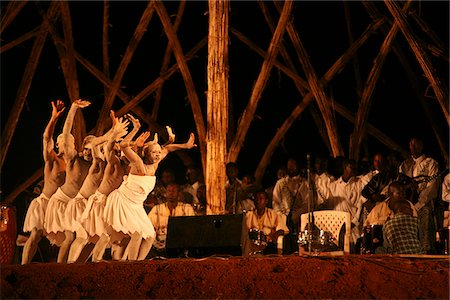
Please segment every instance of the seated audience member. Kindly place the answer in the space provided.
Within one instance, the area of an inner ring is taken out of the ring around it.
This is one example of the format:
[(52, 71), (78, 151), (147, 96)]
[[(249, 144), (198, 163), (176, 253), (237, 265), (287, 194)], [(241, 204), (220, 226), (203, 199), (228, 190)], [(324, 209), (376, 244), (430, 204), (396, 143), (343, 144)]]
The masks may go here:
[(276, 172), (277, 178), (274, 184), (265, 189), (265, 190), (269, 197), (268, 207), (270, 208), (274, 207), (272, 205), (272, 200), (273, 192), (275, 185), (276, 182), (280, 179), (286, 176), (287, 172), (287, 170), (285, 166), (280, 166), (277, 170), (277, 174)]
[(166, 169), (162, 171), (161, 175), (162, 176), (157, 178), (157, 182), (154, 189), (153, 190), (149, 195), (146, 201), (148, 205), (165, 203), (166, 201), (166, 190), (168, 185), (174, 183), (175, 183), (175, 175), (173, 170), (169, 169)]
[(166, 255), (165, 247), (166, 247), (167, 226), (169, 217), (186, 216), (194, 216), (195, 214), (193, 207), (189, 204), (184, 203), (180, 200), (182, 195), (180, 185), (172, 183), (167, 186), (166, 197), (166, 202), (154, 206), (148, 215), (156, 231), (156, 238), (154, 242), (154, 246), (151, 251), (150, 256), (162, 256)]
[(368, 215), (365, 221), (364, 226), (375, 225), (384, 225), (388, 219), (392, 219), (394, 216), (394, 212), (392, 208), (394, 203), (400, 201), (406, 201), (410, 204), (413, 214), (413, 216), (417, 217), (417, 212), (414, 206), (411, 202), (406, 200), (405, 195), (404, 185), (399, 181), (395, 181), (389, 185), (388, 194), (388, 198), (382, 202), (378, 202)]
[(226, 194), (225, 213), (230, 214), (237, 214), (237, 209), (238, 195), (240, 191), (241, 187), (241, 181), (238, 177), (239, 170), (237, 164), (232, 162), (226, 164), (226, 174), (228, 179), (226, 183)]
[(193, 205), (194, 211), (196, 216), (206, 215), (206, 186), (205, 184), (201, 184), (197, 189), (196, 196), (198, 200), (198, 203), (196, 203)]
[(254, 198), (254, 193), (261, 189), (261, 185), (255, 182), (255, 178), (252, 174), (248, 174), (243, 176), (240, 189), (238, 195), (237, 213), (244, 213), (249, 211), (255, 209)]
[(198, 204), (197, 194), (197, 190), (200, 185), (203, 184), (203, 176), (201, 170), (197, 167), (193, 165), (192, 165), (187, 168), (186, 173), (186, 177), (187, 183), (182, 186), (182, 187), (184, 202), (188, 203), (193, 205)]
[(386, 253), (401, 254), (420, 254), (425, 253), (419, 240), (419, 222), (417, 217), (413, 217), (413, 212), (410, 203), (404, 199), (393, 203), (394, 218), (390, 219), (383, 227), (383, 235), (384, 239), (383, 248)]
[[(289, 230), (283, 220), (273, 209), (267, 207), (268, 199), (268, 194), (264, 191), (260, 191), (255, 194), (255, 201), (256, 209), (248, 212), (245, 217), (248, 230), (255, 232), (263, 232), (263, 238), (267, 241), (267, 246), (263, 249), (261, 248), (264, 254), (268, 254), (277, 253), (277, 241), (279, 236), (284, 235), (289, 232)], [(254, 247), (256, 240), (251, 238), (250, 243), (255, 243), (250, 248)]]
[(315, 207), (319, 207), (325, 200), (324, 195), (318, 192), (325, 189), (331, 182), (335, 181), (335, 179), (328, 171), (328, 158), (323, 156), (317, 156), (314, 161), (314, 177), (313, 175), (314, 181), (315, 203), (311, 204)]

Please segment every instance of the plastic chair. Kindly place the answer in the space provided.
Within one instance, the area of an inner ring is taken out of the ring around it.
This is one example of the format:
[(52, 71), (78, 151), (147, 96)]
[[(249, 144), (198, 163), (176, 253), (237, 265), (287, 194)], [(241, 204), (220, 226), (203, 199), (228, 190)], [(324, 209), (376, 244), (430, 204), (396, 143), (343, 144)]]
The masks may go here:
[[(339, 241), (339, 235), (342, 227), (345, 223), (344, 250), (342, 251), (335, 251), (327, 252), (327, 254), (332, 255), (337, 255), (350, 254), (350, 244), (351, 224), (350, 213), (341, 211), (329, 210), (323, 210), (321, 211), (315, 211), (312, 213), (314, 217), (314, 224), (321, 230), (330, 232), (335, 241)], [(306, 213), (301, 215), (300, 220), (300, 231), (304, 231), (308, 223), (308, 213)]]

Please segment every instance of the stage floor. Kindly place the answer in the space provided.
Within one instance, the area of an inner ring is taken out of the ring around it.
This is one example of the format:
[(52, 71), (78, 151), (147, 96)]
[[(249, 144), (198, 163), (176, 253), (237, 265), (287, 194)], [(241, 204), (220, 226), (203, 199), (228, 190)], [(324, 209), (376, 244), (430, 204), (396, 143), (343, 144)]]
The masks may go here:
[(303, 257), (294, 255), (290, 256), (252, 257), (248, 258), (236, 257), (213, 257), (201, 259), (182, 258), (178, 259), (157, 259), (138, 262), (117, 262), (107, 261), (96, 263), (75, 264), (35, 263), (26, 266), (14, 265), (1, 266), (1, 298), (64, 298), (77, 299), (81, 298), (120, 299), (128, 298), (187, 299), (279, 299), (344, 298), (439, 299), (449, 299), (449, 257), (408, 257), (372, 255), (362, 255)]

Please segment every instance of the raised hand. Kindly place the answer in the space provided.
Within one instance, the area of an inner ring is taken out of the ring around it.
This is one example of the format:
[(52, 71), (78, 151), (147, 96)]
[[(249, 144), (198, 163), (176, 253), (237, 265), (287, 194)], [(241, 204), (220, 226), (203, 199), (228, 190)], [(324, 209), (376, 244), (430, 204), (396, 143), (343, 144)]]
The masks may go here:
[(64, 102), (60, 100), (56, 100), (51, 102), (52, 108), (52, 118), (56, 119), (60, 117), (63, 112), (65, 108), (64, 106)]
[(129, 121), (121, 117), (122, 118), (115, 118), (115, 123), (113, 129), (113, 130), (116, 135), (116, 140), (121, 138), (127, 134), (128, 133), (127, 128), (128, 124), (129, 126)]
[(186, 143), (186, 145), (185, 143), (187, 149), (190, 149), (193, 148), (198, 146), (195, 144), (195, 135), (192, 133), (191, 132), (189, 139)]
[(77, 106), (79, 108), (83, 108), (88, 106), (92, 103), (91, 102), (86, 100), (85, 100), (80, 99), (76, 100), (71, 104)]
[(144, 146), (145, 142), (149, 137), (150, 136), (150, 132), (148, 131), (146, 131), (139, 135), (139, 136), (135, 141), (135, 145), (139, 148)]
[(132, 114), (127, 114), (126, 116), (132, 123), (135, 128), (140, 128), (141, 125), (139, 120), (131, 115)]
[(166, 127), (168, 135), (168, 139), (166, 143), (166, 145), (169, 144), (173, 143), (175, 140), (175, 135), (172, 130), (171, 127), (167, 126)]
[(112, 110), (110, 110), (110, 118), (114, 127), (115, 123), (116, 125), (117, 120), (115, 116), (115, 112)]

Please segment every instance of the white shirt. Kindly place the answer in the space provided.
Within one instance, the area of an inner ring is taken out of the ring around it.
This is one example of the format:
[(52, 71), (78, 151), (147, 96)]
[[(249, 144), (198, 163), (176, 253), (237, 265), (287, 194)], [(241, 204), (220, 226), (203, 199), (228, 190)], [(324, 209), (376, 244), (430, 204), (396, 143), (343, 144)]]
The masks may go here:
[(328, 186), (329, 186), (331, 182), (335, 181), (335, 178), (331, 175), (326, 172), (325, 172), (321, 174), (320, 175), (316, 174), (314, 180), (315, 180), (315, 184), (317, 196), (317, 205), (321, 204), (326, 200), (321, 192), (322, 191)]
[(258, 215), (257, 210), (247, 212), (246, 217), (246, 222), (248, 230), (255, 229), (260, 230), (258, 231), (263, 231), (265, 235), (269, 235), (273, 229), (274, 231), (283, 230), (285, 234), (289, 232), (289, 230), (284, 222), (280, 221), (283, 219), (272, 209), (266, 207), (264, 214), (261, 216)]
[(156, 233), (156, 238), (154, 244), (155, 248), (161, 249), (165, 248), (165, 245), (167, 233), (167, 229), (168, 221), (169, 217), (186, 216), (194, 216), (195, 214), (193, 207), (189, 204), (179, 202), (175, 208), (171, 213), (167, 203), (159, 204), (153, 207), (148, 215), (155, 229)]
[(305, 202), (308, 201), (309, 195), (309, 190), (307, 185), (307, 181), (299, 175), (292, 177), (286, 176), (278, 180), (275, 185), (273, 192), (272, 202), (272, 206), (275, 211), (286, 216), (288, 215), (291, 209), (294, 202), (297, 201)]
[[(422, 155), (416, 159), (412, 157), (402, 162), (402, 163), (399, 167), (399, 172), (404, 174), (412, 178), (419, 176), (433, 176), (437, 174), (439, 168), (438, 164), (435, 160), (430, 157), (426, 157), (425, 155)], [(418, 187), (417, 191), (419, 195), (418, 202), (414, 205), (418, 211), (433, 199), (437, 196), (438, 186), (436, 180), (432, 180), (429, 182), (421, 182)]]

